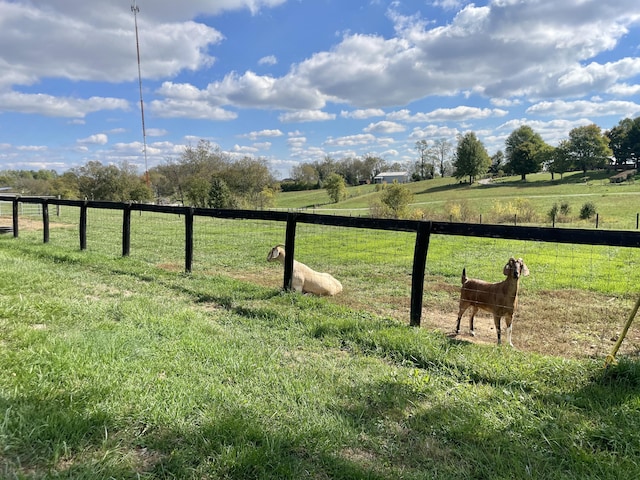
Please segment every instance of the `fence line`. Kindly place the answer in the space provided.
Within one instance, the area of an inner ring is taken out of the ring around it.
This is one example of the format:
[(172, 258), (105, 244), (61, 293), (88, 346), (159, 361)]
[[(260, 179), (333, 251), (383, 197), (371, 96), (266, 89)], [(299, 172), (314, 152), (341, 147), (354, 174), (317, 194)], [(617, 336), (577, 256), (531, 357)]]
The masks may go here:
[(421, 322), (426, 261), (431, 234), (576, 244), (640, 248), (640, 232), (615, 230), (598, 230), (483, 224), (455, 223), (419, 220), (405, 220), (339, 216), (294, 212), (215, 209), (101, 201), (51, 199), (53, 198), (0, 196), (0, 201), (12, 202), (13, 236), (19, 237), (19, 203), (41, 205), (44, 244), (49, 242), (49, 205), (76, 207), (80, 209), (79, 236), (80, 250), (87, 250), (87, 212), (89, 208), (123, 211), (122, 230), (122, 256), (129, 256), (131, 241), (131, 211), (165, 213), (184, 217), (185, 227), (185, 241), (184, 245), (185, 271), (189, 274), (192, 270), (194, 247), (194, 233), (193, 224), (195, 216), (229, 219), (286, 222), (285, 259), (283, 289), (291, 290), (297, 224), (301, 223), (341, 227), (410, 232), (416, 233), (412, 272), (410, 326), (419, 326)]

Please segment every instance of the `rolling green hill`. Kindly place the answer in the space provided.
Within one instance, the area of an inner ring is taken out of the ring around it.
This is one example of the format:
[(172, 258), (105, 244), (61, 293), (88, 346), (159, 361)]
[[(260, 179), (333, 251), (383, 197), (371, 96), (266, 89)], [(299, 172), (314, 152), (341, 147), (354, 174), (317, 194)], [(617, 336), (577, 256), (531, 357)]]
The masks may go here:
[[(538, 224), (550, 224), (548, 213), (554, 204), (567, 204), (570, 212), (557, 222), (568, 223), (575, 227), (595, 225), (595, 219), (584, 221), (579, 219), (581, 207), (588, 202), (593, 203), (596, 208), (600, 228), (623, 229), (636, 228), (636, 217), (640, 209), (640, 183), (632, 181), (616, 184), (608, 181), (613, 172), (599, 171), (585, 174), (581, 172), (567, 173), (561, 180), (557, 175), (554, 181), (549, 173), (530, 174), (523, 183), (518, 175), (470, 185), (449, 177), (405, 184), (415, 194), (411, 205), (424, 219), (464, 221), (477, 222), (481, 215), (483, 223), (504, 223), (510, 221), (516, 213), (523, 223)], [(283, 192), (277, 197), (276, 208), (287, 209), (307, 209), (321, 213), (331, 213), (346, 215), (368, 216), (371, 202), (381, 195), (381, 187), (373, 184), (347, 188), (347, 199), (333, 204), (324, 189), (300, 192)]]

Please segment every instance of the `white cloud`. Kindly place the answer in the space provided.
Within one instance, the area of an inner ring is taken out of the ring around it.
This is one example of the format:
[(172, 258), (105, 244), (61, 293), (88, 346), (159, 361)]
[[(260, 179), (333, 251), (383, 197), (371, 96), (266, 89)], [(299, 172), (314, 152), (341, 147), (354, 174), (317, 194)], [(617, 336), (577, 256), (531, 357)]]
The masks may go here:
[(303, 122), (326, 121), (335, 119), (337, 115), (317, 110), (308, 110), (302, 111), (290, 112), (282, 114), (278, 117), (281, 122), (286, 123), (299, 122)]
[(393, 133), (397, 133), (405, 131), (405, 127), (399, 123), (387, 121), (379, 121), (381, 122), (373, 123), (369, 124), (364, 130), (365, 132), (372, 133), (384, 133), (388, 134)]
[(29, 146), (18, 146), (15, 148), (19, 151), (36, 152), (40, 152), (47, 151), (49, 147), (42, 145), (31, 145)]
[(163, 101), (155, 100), (150, 103), (150, 110), (161, 118), (188, 118), (206, 120), (214, 120), (225, 121), (237, 118), (237, 113), (199, 101), (191, 100), (179, 100), (165, 100)]
[(304, 146), (307, 142), (307, 138), (303, 136), (293, 136), (295, 137), (290, 137), (287, 141), (288, 144), (290, 148), (295, 149), (300, 149), (304, 147)]
[(261, 58), (258, 62), (259, 65), (276, 65), (278, 62), (276, 56), (272, 55), (271, 55)]
[(272, 138), (277, 137), (284, 136), (283, 132), (278, 129), (265, 129), (265, 130), (250, 132), (246, 134), (242, 135), (242, 137), (252, 139), (250, 140), (255, 140), (259, 138), (266, 137)]
[(628, 101), (602, 101), (604, 102), (582, 100), (572, 101), (557, 100), (551, 102), (547, 101), (541, 102), (531, 106), (525, 112), (539, 116), (558, 117), (567, 117), (571, 118), (582, 117), (592, 117), (615, 116), (622, 118), (627, 117), (634, 117), (640, 113), (640, 104)]
[(367, 119), (367, 118), (384, 116), (384, 110), (380, 109), (357, 109), (359, 110), (347, 111), (341, 111), (340, 115), (342, 118), (363, 119)]
[(630, 96), (628, 97), (640, 95), (640, 84), (633, 85), (623, 84), (619, 84), (615, 85), (608, 89), (607, 93), (617, 96)]
[(29, 94), (14, 92), (0, 94), (0, 112), (15, 112), (33, 114), (38, 114), (53, 117), (75, 117), (82, 118), (90, 113), (105, 110), (128, 110), (129, 106), (128, 102), (121, 99), (102, 97), (93, 97), (86, 99), (63, 97), (57, 97), (45, 94)]
[(337, 138), (330, 137), (325, 141), (325, 145), (332, 146), (347, 146), (366, 145), (376, 143), (377, 140), (375, 136), (371, 134), (361, 134), (357, 135), (346, 136)]
[(77, 140), (77, 143), (83, 145), (106, 145), (108, 142), (108, 136), (105, 134), (95, 134), (88, 137), (81, 139)]

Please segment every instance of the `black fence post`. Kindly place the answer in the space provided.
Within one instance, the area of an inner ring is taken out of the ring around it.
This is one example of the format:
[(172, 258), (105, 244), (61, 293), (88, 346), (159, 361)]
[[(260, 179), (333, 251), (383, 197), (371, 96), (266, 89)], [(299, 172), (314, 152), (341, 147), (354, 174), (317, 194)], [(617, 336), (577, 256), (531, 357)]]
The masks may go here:
[(423, 300), (424, 284), (425, 269), (431, 230), (431, 222), (420, 223), (417, 232), (414, 253), (412, 277), (410, 326), (420, 326), (421, 320)]
[(130, 248), (131, 226), (131, 212), (132, 208), (130, 202), (124, 206), (123, 213), (122, 238), (122, 256), (126, 257), (130, 255)]
[(285, 244), (285, 254), (284, 273), (283, 286), (284, 290), (289, 291), (292, 289), (293, 266), (295, 251), (295, 239), (297, 223), (297, 214), (294, 212), (288, 212), (287, 217)]
[(80, 223), (79, 227), (80, 243), (80, 250), (85, 251), (87, 248), (87, 221), (88, 203), (86, 199), (80, 207)]
[(16, 239), (19, 235), (19, 227), (18, 214), (19, 210), (18, 207), (19, 197), (17, 196), (13, 199), (12, 206), (12, 211), (13, 231), (13, 235)]
[(49, 204), (47, 199), (44, 199), (42, 206), (43, 228), (43, 243), (49, 243), (50, 236), (49, 227)]
[(194, 211), (193, 207), (186, 207), (185, 210), (185, 273), (192, 273), (193, 253), (193, 231)]

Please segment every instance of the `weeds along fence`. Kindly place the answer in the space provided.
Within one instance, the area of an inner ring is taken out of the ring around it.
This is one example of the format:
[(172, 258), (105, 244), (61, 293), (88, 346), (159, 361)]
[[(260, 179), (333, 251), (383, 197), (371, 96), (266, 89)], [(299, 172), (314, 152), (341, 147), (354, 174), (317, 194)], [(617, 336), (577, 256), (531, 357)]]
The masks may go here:
[[(98, 201), (83, 201), (36, 197), (0, 196), (0, 202), (6, 202), (3, 211), (10, 205), (12, 224), (4, 231), (18, 238), (22, 222), (35, 220), (24, 218), (22, 204), (37, 205), (37, 223), (42, 225), (42, 239), (45, 244), (50, 242), (50, 210), (55, 206), (56, 224), (70, 225), (78, 231), (74, 243), (78, 241), (80, 250), (88, 249), (88, 237), (97, 243), (110, 245), (114, 250), (109, 253), (131, 256), (133, 239), (135, 248), (157, 261), (171, 254), (160, 252), (170, 241), (178, 241), (184, 263), (184, 272), (192, 273), (195, 251), (211, 250), (216, 242), (233, 242), (235, 245), (218, 245), (223, 251), (238, 250), (227, 263), (242, 262), (242, 251), (256, 248), (254, 244), (244, 243), (249, 235), (257, 235), (256, 230), (264, 230), (260, 248), (264, 247), (264, 252), (253, 253), (266, 256), (267, 248), (281, 242), (283, 233), (287, 254), (284, 268), (283, 289), (290, 290), (297, 242), (302, 226), (304, 242), (315, 233), (304, 230), (313, 225), (327, 231), (351, 229), (355, 232), (372, 231), (398, 232), (402, 234), (403, 248), (411, 248), (410, 269), (410, 326), (419, 326), (422, 319), (425, 271), (432, 235), (465, 238), (465, 244), (450, 248), (461, 250), (475, 239), (497, 239), (591, 246), (628, 247), (640, 253), (640, 232), (615, 230), (597, 230), (463, 223), (417, 220), (399, 220), (275, 211), (231, 210)], [(153, 246), (139, 238), (153, 238), (160, 234), (151, 226), (131, 220), (135, 211), (135, 217), (146, 215), (159, 215), (164, 237)], [(234, 232), (232, 237), (214, 232), (204, 240), (194, 233), (194, 223), (198, 218), (199, 228), (207, 228), (203, 222), (208, 219), (220, 222), (219, 227)], [(89, 211), (110, 211), (110, 225), (88, 223)], [(339, 261), (351, 263), (347, 268), (356, 269), (360, 259), (342, 256)], [(344, 243), (335, 234), (328, 234), (335, 237), (333, 248), (344, 248)], [(378, 276), (377, 281), (384, 282), (389, 278), (382, 272), (378, 274), (367, 273), (362, 275)], [(321, 256), (328, 240), (322, 239), (317, 242), (322, 245), (315, 257)], [(368, 235), (354, 233), (360, 242), (367, 242)], [(248, 220), (259, 222), (250, 226), (241, 222)], [(402, 249), (389, 245), (386, 252)], [(371, 255), (370, 263), (383, 260)], [(440, 247), (435, 255), (446, 256)], [(633, 265), (625, 265), (626, 270), (635, 271)], [(637, 257), (634, 253), (633, 259), (622, 261), (631, 264)], [(458, 271), (461, 266), (457, 260), (454, 268)], [(559, 277), (558, 284), (563, 285), (564, 279)], [(92, 229), (100, 232), (92, 236)], [(386, 239), (389, 244), (397, 241)], [(374, 249), (381, 247), (379, 241)]]

